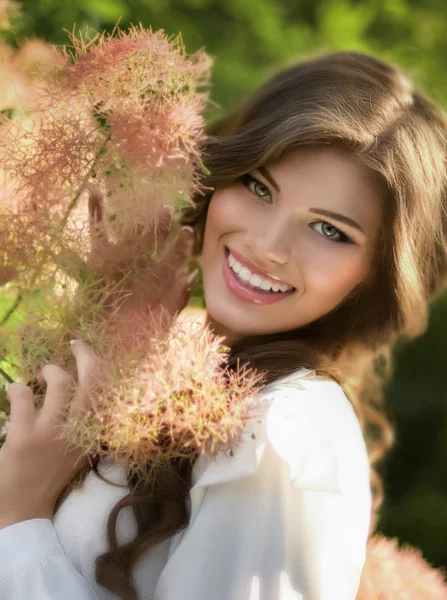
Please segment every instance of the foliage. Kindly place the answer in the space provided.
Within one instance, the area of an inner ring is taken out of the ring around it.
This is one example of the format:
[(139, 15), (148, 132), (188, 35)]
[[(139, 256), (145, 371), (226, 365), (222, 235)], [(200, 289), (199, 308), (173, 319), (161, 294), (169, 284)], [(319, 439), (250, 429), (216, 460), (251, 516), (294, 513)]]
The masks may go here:
[[(447, 81), (444, 75), (447, 70), (447, 7), (442, 0), (305, 0), (296, 3), (285, 0), (228, 0), (224, 3), (213, 0), (73, 0), (61, 3), (57, 0), (22, 0), (24, 16), (18, 25), (18, 37), (36, 35), (55, 43), (66, 43), (65, 29), (71, 30), (74, 22), (81, 31), (89, 24), (98, 29), (105, 28), (111, 29), (119, 16), (122, 27), (141, 21), (145, 27), (162, 28), (169, 34), (181, 32), (186, 46), (192, 51), (204, 46), (215, 61), (212, 81), (213, 99), (225, 110), (237, 103), (279, 67), (302, 56), (326, 50), (350, 48), (373, 52), (406, 68), (441, 102), (447, 101)], [(214, 115), (220, 112), (214, 107), (208, 114)]]

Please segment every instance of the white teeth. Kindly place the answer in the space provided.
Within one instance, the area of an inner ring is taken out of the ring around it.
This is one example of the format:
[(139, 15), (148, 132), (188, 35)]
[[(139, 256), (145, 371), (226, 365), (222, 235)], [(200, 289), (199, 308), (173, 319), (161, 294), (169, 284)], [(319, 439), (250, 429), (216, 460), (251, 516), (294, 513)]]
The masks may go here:
[(239, 272), (239, 277), (244, 281), (248, 282), (250, 278), (252, 275), (251, 271), (246, 267), (242, 267), (242, 268)]
[(283, 292), (289, 291), (293, 288), (285, 284), (280, 284), (263, 278), (257, 274), (252, 273), (249, 269), (237, 261), (232, 254), (228, 254), (228, 261), (232, 270), (238, 275), (240, 279), (254, 287), (259, 288), (264, 291)]
[(262, 279), (259, 275), (255, 274), (252, 274), (249, 280), (250, 285), (252, 285), (258, 287), (259, 287), (262, 281)]
[(269, 282), (265, 280), (263, 280), (260, 285), (260, 288), (263, 290), (268, 291), (272, 288), (272, 284)]

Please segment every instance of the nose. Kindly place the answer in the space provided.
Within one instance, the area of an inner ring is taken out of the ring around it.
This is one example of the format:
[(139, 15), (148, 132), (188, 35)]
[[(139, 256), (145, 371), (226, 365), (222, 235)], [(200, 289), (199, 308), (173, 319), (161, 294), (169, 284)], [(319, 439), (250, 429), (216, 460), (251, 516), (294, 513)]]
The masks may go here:
[(291, 252), (291, 248), (286, 225), (279, 222), (271, 221), (263, 227), (259, 229), (249, 229), (245, 236), (245, 244), (249, 249), (252, 257), (265, 264), (260, 266), (264, 266), (266, 269), (273, 264), (280, 265), (284, 265), (290, 260)]

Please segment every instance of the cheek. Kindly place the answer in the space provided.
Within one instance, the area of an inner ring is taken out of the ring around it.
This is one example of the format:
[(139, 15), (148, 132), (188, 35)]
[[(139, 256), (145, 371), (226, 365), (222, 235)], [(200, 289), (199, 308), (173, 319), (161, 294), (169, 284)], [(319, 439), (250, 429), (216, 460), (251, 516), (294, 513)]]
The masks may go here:
[(242, 221), (240, 210), (241, 203), (237, 193), (229, 189), (223, 189), (215, 192), (211, 198), (208, 210), (204, 234), (204, 250), (217, 240), (218, 237), (227, 233), (234, 231)]
[[(367, 277), (370, 267), (371, 258), (365, 251), (357, 246), (352, 247), (330, 249), (323, 247), (308, 253), (303, 267), (305, 271), (304, 276), (306, 283), (306, 289), (319, 292), (323, 295), (331, 295), (342, 298)], [(335, 244), (335, 242), (328, 242), (328, 244)]]

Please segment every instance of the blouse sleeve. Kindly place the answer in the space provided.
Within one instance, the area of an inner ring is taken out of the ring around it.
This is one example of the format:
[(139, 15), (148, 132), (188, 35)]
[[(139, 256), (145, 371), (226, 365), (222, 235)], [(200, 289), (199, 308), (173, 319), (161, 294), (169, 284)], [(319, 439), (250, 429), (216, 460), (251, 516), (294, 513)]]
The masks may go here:
[(194, 520), (177, 547), (159, 581), (156, 600), (210, 600), (355, 600), (365, 558), (370, 519), (371, 493), (369, 482), (369, 462), (359, 423), (350, 404), (341, 388), (334, 382), (315, 382), (300, 390), (284, 389), (277, 391), (265, 422), (265, 438), (261, 444), (253, 439), (255, 451), (260, 459), (255, 472), (249, 474), (242, 468), (232, 470), (245, 475), (229, 481), (224, 478), (207, 487)]
[(98, 600), (88, 583), (73, 566), (65, 554), (58, 540), (52, 522), (48, 519), (32, 519), (12, 525), (0, 530), (0, 600)]

